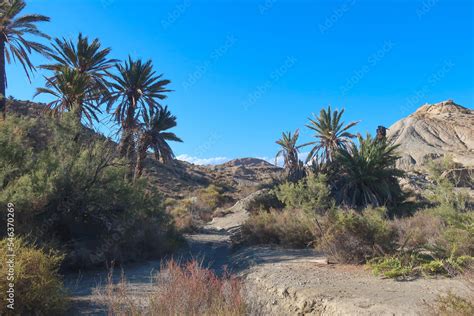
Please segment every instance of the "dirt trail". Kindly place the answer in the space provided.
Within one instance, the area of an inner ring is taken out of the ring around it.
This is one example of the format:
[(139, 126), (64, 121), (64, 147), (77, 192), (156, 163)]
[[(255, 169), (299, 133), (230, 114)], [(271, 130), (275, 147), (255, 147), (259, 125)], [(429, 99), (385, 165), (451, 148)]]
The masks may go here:
[[(473, 288), (464, 280), (442, 278), (436, 279), (421, 279), (409, 282), (403, 282), (375, 277), (360, 266), (328, 265), (325, 256), (311, 249), (295, 250), (272, 247), (247, 247), (236, 252), (232, 251), (232, 236), (238, 235), (241, 224), (248, 218), (247, 208), (252, 199), (259, 193), (257, 192), (242, 200), (225, 212), (225, 216), (216, 218), (202, 229), (199, 233), (187, 235), (188, 248), (182, 251), (178, 256), (184, 260), (192, 257), (203, 261), (204, 266), (211, 268), (219, 274), (223, 271), (223, 267), (227, 266), (229, 271), (237, 273), (243, 277), (247, 291), (247, 299), (254, 309), (265, 315), (421, 315), (426, 314), (426, 302), (432, 302), (437, 295), (451, 292), (466, 297), (474, 296)], [(66, 284), (74, 300), (74, 314), (105, 315), (105, 309), (92, 303), (95, 299), (92, 289), (105, 282), (107, 275), (106, 271), (91, 271), (83, 275), (71, 275), (66, 278)], [(129, 282), (129, 292), (138, 299), (145, 297), (151, 290), (151, 276), (159, 270), (161, 261), (156, 260), (125, 267), (124, 272)], [(120, 278), (120, 271), (113, 276), (116, 281)]]
[[(225, 267), (231, 267), (231, 236), (237, 232), (248, 216), (245, 206), (247, 201), (253, 198), (253, 194), (248, 197), (238, 202), (234, 206), (227, 210), (225, 216), (216, 218), (201, 229), (199, 233), (185, 235), (188, 246), (173, 257), (178, 260), (186, 260), (193, 258), (202, 261), (203, 266), (210, 268), (218, 274), (222, 273)], [(107, 281), (108, 271), (103, 269), (82, 273), (69, 274), (65, 278), (65, 285), (70, 294), (73, 303), (71, 314), (78, 315), (107, 315), (104, 307), (96, 304), (97, 299), (95, 289), (104, 285)], [(161, 260), (152, 260), (116, 268), (113, 275), (114, 282), (118, 282), (123, 272), (128, 282), (129, 290), (134, 297), (143, 297), (152, 290), (151, 284), (152, 276), (160, 270)]]

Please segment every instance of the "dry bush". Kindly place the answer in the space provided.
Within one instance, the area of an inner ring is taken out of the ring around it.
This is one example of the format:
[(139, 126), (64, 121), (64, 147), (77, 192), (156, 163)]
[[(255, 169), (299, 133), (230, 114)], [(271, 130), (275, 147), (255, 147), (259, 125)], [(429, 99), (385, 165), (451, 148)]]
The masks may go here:
[(317, 225), (314, 217), (301, 210), (292, 210), (286, 209), (281, 211), (273, 210), (268, 212), (262, 211), (252, 214), (242, 227), (242, 235), (245, 239), (245, 242), (249, 244), (276, 244), (288, 247), (293, 247), (300, 248), (305, 247), (312, 243), (316, 238)]
[(433, 247), (442, 236), (442, 231), (445, 226), (441, 218), (433, 216), (426, 212), (418, 212), (413, 216), (400, 219), (395, 219), (392, 224), (397, 233), (397, 244), (404, 250), (408, 250), (410, 251), (428, 247)]
[(429, 315), (444, 316), (470, 316), (474, 315), (474, 300), (461, 297), (452, 293), (448, 293), (447, 295), (443, 296), (439, 296), (433, 304), (428, 304)]
[(245, 312), (245, 304), (242, 295), (242, 285), (238, 279), (227, 275), (221, 278), (217, 277), (211, 270), (203, 268), (197, 261), (192, 261), (181, 267), (176, 261), (170, 260), (163, 268), (166, 273), (158, 274), (157, 280), (158, 291), (152, 295), (150, 309), (158, 315), (243, 315)]
[(111, 271), (109, 275), (108, 283), (104, 289), (98, 291), (99, 302), (106, 305), (110, 315), (226, 315), (232, 316), (237, 315), (245, 315), (246, 307), (242, 294), (242, 285), (239, 279), (226, 274), (222, 277), (216, 276), (211, 270), (204, 268), (195, 260), (182, 265), (175, 261), (171, 260), (161, 267), (161, 273), (157, 274), (152, 285), (152, 293), (147, 297), (133, 297), (132, 293), (127, 290), (128, 285), (123, 275), (118, 283), (114, 284)]
[(361, 264), (371, 258), (392, 252), (395, 247), (396, 234), (386, 218), (386, 210), (382, 208), (375, 209), (369, 208), (360, 213), (350, 210), (347, 211), (339, 209), (331, 212), (324, 220), (324, 237), (319, 239), (318, 248), (328, 254), (332, 260), (342, 263), (350, 263)]

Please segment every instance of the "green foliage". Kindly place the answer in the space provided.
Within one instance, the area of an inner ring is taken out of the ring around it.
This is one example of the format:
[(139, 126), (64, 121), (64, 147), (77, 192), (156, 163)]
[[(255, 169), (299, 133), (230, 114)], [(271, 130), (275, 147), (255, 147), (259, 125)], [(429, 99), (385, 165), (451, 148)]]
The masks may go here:
[(442, 174), (446, 171), (457, 167), (457, 165), (453, 160), (452, 156), (450, 155), (446, 155), (439, 159), (431, 160), (427, 163), (427, 170), (429, 174), (434, 181), (439, 182), (440, 179), (442, 179)]
[[(14, 253), (15, 266), (14, 271), (15, 311), (15, 315), (52, 315), (64, 313), (66, 306), (66, 295), (58, 270), (61, 262), (63, 258), (59, 253), (43, 250), (28, 244), (22, 238), (16, 238), (10, 248), (10, 240), (6, 239), (0, 240), (0, 253), (5, 254), (10, 253)], [(2, 258), (0, 265), (0, 290), (3, 298), (11, 281), (7, 279), (9, 269), (6, 258)], [(8, 314), (6, 297), (0, 306), (0, 314), (4, 315)]]
[(253, 244), (276, 244), (287, 247), (292, 247), (301, 248), (306, 247), (312, 243), (316, 238), (315, 234), (317, 228), (315, 218), (302, 210), (292, 210), (286, 209), (282, 211), (277, 211), (273, 210), (269, 212), (261, 211), (251, 215), (242, 227), (242, 236), (244, 236), (246, 243)]
[[(0, 203), (14, 202), (16, 208), (17, 216), (23, 220), (17, 222), (18, 233), (26, 234), (44, 245), (65, 250), (65, 264), (71, 266), (80, 266), (100, 263), (110, 259), (127, 260), (152, 255), (158, 255), (171, 249), (176, 238), (171, 221), (164, 212), (159, 194), (147, 187), (144, 181), (130, 182), (125, 180), (129, 167), (120, 159), (116, 158), (114, 145), (106, 140), (95, 137), (88, 131), (77, 125), (73, 117), (66, 115), (61, 121), (57, 122), (12, 117), (0, 125), (0, 178), (2, 185), (0, 189)], [(15, 158), (22, 155), (20, 159)]]
[(470, 195), (466, 192), (460, 191), (456, 191), (454, 184), (449, 180), (440, 178), (431, 188), (430, 192), (424, 195), (430, 202), (434, 204), (448, 207), (452, 207), (459, 210), (463, 211), (467, 211), (469, 209), (470, 199)]
[(396, 220), (391, 224), (397, 233), (396, 250), (389, 256), (376, 258), (369, 263), (374, 272), (389, 277), (410, 277), (420, 275), (442, 274), (451, 276), (463, 272), (472, 265), (474, 257), (474, 212), (465, 213), (448, 206), (440, 206), (417, 212), (414, 216)]
[(382, 208), (369, 208), (360, 213), (353, 211), (348, 211), (337, 209), (331, 212), (326, 219), (324, 235), (319, 241), (318, 248), (327, 253), (337, 262), (352, 263), (363, 263), (370, 258), (390, 252), (394, 247), (395, 232), (386, 217), (386, 210)]
[(402, 192), (397, 179), (403, 172), (395, 168), (395, 161), (399, 158), (396, 154), (397, 146), (389, 145), (386, 141), (373, 138), (368, 134), (364, 140), (359, 134), (359, 146), (353, 144), (347, 149), (339, 149), (336, 160), (338, 168), (337, 180), (335, 185), (339, 201), (351, 206), (367, 206), (369, 205), (378, 206), (390, 204), (396, 204), (402, 196)]
[(279, 164), (278, 163), (278, 159), (281, 155), (284, 160), (284, 166), (286, 174), (286, 178), (290, 181), (296, 181), (300, 179), (304, 176), (304, 172), (302, 164), (298, 157), (299, 153), (299, 148), (302, 146), (298, 146), (297, 143), (299, 136), (299, 130), (297, 129), (292, 136), (291, 132), (284, 133), (283, 131), (281, 139), (277, 140), (276, 142), (281, 148), (276, 155), (275, 160), (275, 165)]
[(325, 174), (319, 174), (317, 175), (310, 175), (302, 179), (296, 183), (287, 182), (282, 184), (275, 189), (275, 193), (277, 197), (287, 208), (294, 209), (301, 209), (310, 213), (316, 213), (323, 214), (333, 207), (333, 202), (330, 196), (330, 191)]
[(411, 278), (420, 275), (431, 275), (442, 274), (447, 276), (462, 272), (474, 262), (474, 257), (468, 256), (453, 257), (442, 259), (434, 259), (430, 254), (414, 253), (405, 253), (394, 256), (380, 257), (372, 259), (368, 263), (375, 275), (382, 275), (388, 278)]
[(321, 160), (327, 163), (333, 161), (338, 150), (346, 148), (351, 143), (351, 139), (356, 136), (347, 131), (358, 123), (359, 122), (352, 122), (344, 126), (344, 122), (342, 120), (342, 116), (345, 110), (337, 111), (339, 110), (331, 111), (331, 106), (326, 109), (321, 109), (319, 116), (313, 115), (315, 119), (309, 119), (310, 124), (306, 125), (307, 127), (315, 132), (316, 141), (305, 144), (300, 147), (310, 145), (313, 147), (307, 157), (306, 162), (317, 160)]
[(202, 207), (212, 209), (210, 210), (214, 210), (218, 207), (221, 206), (224, 202), (223, 192), (222, 188), (219, 187), (213, 184), (212, 184), (207, 187), (207, 188), (199, 190), (197, 194), (197, 198), (198, 202), (202, 204)]

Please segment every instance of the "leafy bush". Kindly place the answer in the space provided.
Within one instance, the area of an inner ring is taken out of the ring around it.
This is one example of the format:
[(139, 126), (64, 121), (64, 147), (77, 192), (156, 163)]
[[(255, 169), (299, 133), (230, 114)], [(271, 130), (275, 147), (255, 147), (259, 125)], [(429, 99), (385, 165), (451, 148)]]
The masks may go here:
[(242, 235), (245, 239), (245, 242), (251, 244), (276, 244), (288, 247), (292, 247), (301, 248), (306, 247), (316, 239), (315, 233), (317, 225), (314, 217), (301, 210), (294, 210), (287, 209), (280, 211), (273, 210), (271, 211), (262, 211), (252, 214), (248, 220), (242, 225)]
[[(49, 315), (60, 314), (65, 311), (66, 305), (66, 299), (65, 292), (58, 270), (63, 257), (55, 252), (49, 252), (27, 244), (23, 239), (17, 238), (10, 245), (10, 240), (6, 239), (0, 240), (0, 253), (4, 254), (11, 253), (15, 255), (14, 260), (15, 264), (14, 268), (14, 306), (16, 315), (34, 315), (32, 314)], [(0, 262), (0, 289), (3, 298), (9, 287), (9, 283), (13, 282), (7, 278), (9, 268), (5, 257)], [(12, 311), (7, 308), (7, 302), (5, 297), (0, 306), (0, 314), (4, 315)]]
[(318, 248), (325, 252), (334, 260), (338, 262), (360, 264), (371, 258), (393, 251), (396, 234), (386, 217), (386, 210), (382, 208), (375, 209), (369, 208), (360, 213), (351, 210), (347, 211), (339, 209), (334, 211), (329, 214), (324, 225), (325, 229), (324, 235), (319, 241)]
[(310, 175), (295, 183), (287, 182), (277, 187), (275, 191), (276, 195), (281, 202), (284, 203), (287, 208), (294, 209), (301, 209), (308, 212), (321, 214), (324, 213), (334, 205), (330, 197), (330, 191), (325, 174), (319, 174), (317, 175)]
[[(68, 116), (58, 122), (35, 119), (19, 118), (11, 116), (0, 125), (0, 171), (0, 203), (14, 202), (17, 214), (22, 220), (17, 222), (17, 232), (26, 235), (45, 246), (63, 250), (65, 254), (64, 264), (68, 266), (83, 266), (100, 263), (113, 259), (121, 261), (165, 253), (174, 247), (177, 239), (171, 220), (163, 211), (162, 200), (158, 193), (147, 187), (145, 178), (135, 182), (127, 181), (129, 168), (123, 160), (116, 158), (114, 144), (107, 140), (92, 136), (91, 132), (79, 126)], [(1, 222), (7, 217), (2, 216)]]

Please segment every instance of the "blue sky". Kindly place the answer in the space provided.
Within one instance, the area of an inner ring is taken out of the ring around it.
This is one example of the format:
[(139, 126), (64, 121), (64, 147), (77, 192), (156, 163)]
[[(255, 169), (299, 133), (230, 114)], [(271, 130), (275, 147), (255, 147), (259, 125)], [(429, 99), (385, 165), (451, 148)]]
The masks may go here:
[[(209, 1), (187, 0), (170, 1), (120, 0), (29, 0), (26, 12), (51, 16), (51, 23), (42, 25), (42, 30), (54, 37), (77, 37), (78, 32), (101, 39), (102, 45), (112, 47), (112, 57), (122, 59), (128, 56), (152, 59), (157, 70), (172, 81), (171, 87), (174, 91), (165, 102), (177, 116), (179, 124), (175, 131), (185, 142), (172, 145), (178, 156), (198, 163), (217, 162), (238, 157), (273, 157), (277, 150), (276, 140), (283, 132), (301, 128), (301, 142), (307, 142), (311, 136), (305, 127), (308, 116), (328, 105), (346, 110), (345, 121), (362, 120), (353, 132), (374, 132), (377, 125), (389, 126), (423, 104), (453, 99), (459, 104), (472, 108), (474, 103), (474, 2), (457, 0), (389, 1), (348, 0), (342, 1), (317, 0), (307, 1), (271, 0)], [(30, 85), (17, 64), (7, 67), (9, 83), (7, 94), (22, 99), (31, 99), (36, 87), (43, 85), (42, 73), (38, 72)], [(41, 57), (34, 56), (34, 63), (45, 62)], [(104, 125), (99, 125), (101, 130), (110, 135)], [(37, 101), (48, 101), (43, 97), (37, 97)]]

